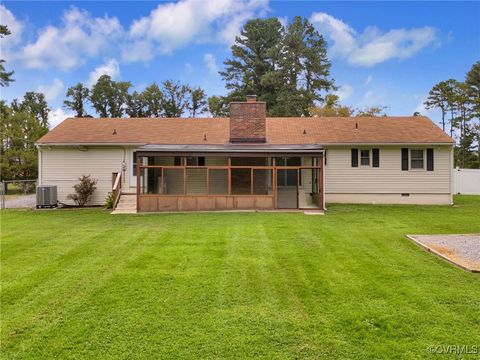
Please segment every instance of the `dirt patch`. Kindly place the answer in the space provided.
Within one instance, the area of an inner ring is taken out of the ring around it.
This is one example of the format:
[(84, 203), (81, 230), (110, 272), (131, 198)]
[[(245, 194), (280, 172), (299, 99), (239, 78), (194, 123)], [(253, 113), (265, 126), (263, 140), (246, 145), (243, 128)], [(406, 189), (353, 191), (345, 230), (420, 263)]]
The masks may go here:
[(407, 237), (428, 251), (433, 253), (447, 260), (456, 265), (473, 272), (480, 272), (480, 234), (473, 234), (469, 235), (407, 235)]

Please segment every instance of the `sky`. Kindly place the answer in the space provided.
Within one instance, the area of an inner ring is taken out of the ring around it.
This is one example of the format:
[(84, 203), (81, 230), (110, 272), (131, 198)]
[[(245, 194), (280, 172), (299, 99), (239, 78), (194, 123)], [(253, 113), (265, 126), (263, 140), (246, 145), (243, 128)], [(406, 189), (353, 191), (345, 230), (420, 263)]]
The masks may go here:
[(14, 69), (14, 83), (0, 89), (2, 100), (10, 101), (22, 97), (26, 91), (42, 91), (46, 96), (51, 109), (50, 120), (51, 128), (73, 113), (62, 106), (67, 88), (81, 82), (91, 85), (101, 74), (109, 74), (114, 80), (131, 81), (135, 90), (141, 90), (152, 83), (172, 79), (204, 88), (209, 96), (226, 94), (225, 84), (217, 72), (223, 68), (223, 61), (231, 56), (230, 48), (244, 23), (250, 19), (276, 17), (285, 25), (296, 15), (308, 18), (328, 42), (328, 56), (332, 63), (331, 72), (342, 104), (358, 108), (383, 105), (389, 115), (412, 115), (416, 110), (438, 122), (439, 112), (424, 109), (423, 103), (431, 87), (440, 81), (452, 78), (463, 80), (466, 73), (475, 62), (480, 60), (480, 2), (361, 2), (238, 0), (181, 0), (176, 2), (132, 1), (107, 1), (51, 2), (5, 1), (0, 4), (0, 22), (9, 26), (12, 35), (1, 40), (1, 58), (6, 60), (6, 70)]

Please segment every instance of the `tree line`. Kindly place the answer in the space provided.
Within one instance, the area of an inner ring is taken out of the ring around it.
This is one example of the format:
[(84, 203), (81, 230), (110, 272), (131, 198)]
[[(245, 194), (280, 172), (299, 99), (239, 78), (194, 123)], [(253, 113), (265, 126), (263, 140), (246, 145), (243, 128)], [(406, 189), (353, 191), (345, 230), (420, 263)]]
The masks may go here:
[(439, 110), (441, 114), (441, 123), (443, 131), (447, 132), (450, 136), (456, 140), (455, 151), (455, 165), (464, 168), (480, 168), (480, 61), (477, 61), (466, 74), (464, 81), (459, 81), (455, 79), (449, 79), (435, 84), (429, 92), (428, 97), (424, 104), (428, 110), (434, 108)]
[(86, 87), (83, 83), (79, 83), (67, 89), (66, 98), (64, 106), (75, 113), (75, 117), (92, 117), (86, 110), (89, 103), (99, 117), (105, 118), (134, 117), (180, 117), (186, 114), (191, 117), (197, 117), (203, 115), (208, 111), (215, 116), (223, 115), (216, 107), (215, 97), (207, 98), (206, 92), (201, 87), (194, 87), (171, 80), (166, 80), (159, 85), (153, 83), (140, 92), (138, 91), (128, 92), (132, 87), (132, 83), (128, 81), (113, 81), (109, 75), (102, 75), (91, 88)]

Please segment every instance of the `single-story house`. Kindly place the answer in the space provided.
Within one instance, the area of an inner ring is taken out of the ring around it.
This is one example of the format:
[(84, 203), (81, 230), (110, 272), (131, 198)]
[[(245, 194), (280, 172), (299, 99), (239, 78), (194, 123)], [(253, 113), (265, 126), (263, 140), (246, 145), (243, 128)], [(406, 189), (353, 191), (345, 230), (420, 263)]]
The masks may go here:
[(426, 117), (356, 117), (348, 118), (292, 117), (278, 118), (266, 117), (266, 104), (256, 100), (256, 96), (248, 96), (247, 101), (230, 103), (230, 118), (125, 118), (103, 119), (87, 118), (68, 118), (36, 142), (39, 153), (39, 185), (57, 185), (59, 202), (69, 203), (67, 197), (81, 175), (90, 175), (98, 180), (97, 189), (90, 201), (90, 205), (102, 205), (112, 188), (118, 198), (134, 193), (138, 212), (243, 209), (325, 209), (325, 202), (340, 203), (405, 204), (452, 204), (453, 140)]

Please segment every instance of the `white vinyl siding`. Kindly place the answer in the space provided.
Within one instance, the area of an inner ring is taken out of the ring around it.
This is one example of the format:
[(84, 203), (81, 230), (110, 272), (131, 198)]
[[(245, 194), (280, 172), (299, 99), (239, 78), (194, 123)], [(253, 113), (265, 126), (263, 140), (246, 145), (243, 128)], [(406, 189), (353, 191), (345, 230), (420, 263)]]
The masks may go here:
[(349, 194), (392, 194), (411, 193), (434, 194), (451, 194), (451, 146), (434, 146), (434, 159), (435, 167), (434, 171), (401, 171), (401, 147), (380, 147), (380, 164), (379, 168), (365, 167), (351, 168), (351, 148), (333, 147), (328, 147), (328, 162), (325, 168), (325, 185), (326, 193)]
[[(40, 173), (39, 183), (45, 185), (57, 185), (58, 199), (61, 203), (73, 204), (73, 201), (67, 199), (67, 195), (74, 192), (72, 186), (78, 183), (78, 178), (83, 175), (89, 175), (98, 180), (97, 187), (88, 205), (103, 205), (108, 194), (111, 190), (112, 186), (112, 173), (121, 171), (124, 158), (124, 150), (120, 148), (72, 148), (41, 148), (41, 155)], [(128, 156), (129, 152), (127, 149), (125, 158), (126, 166), (125, 176), (123, 179), (122, 187), (126, 189), (129, 177), (130, 166)]]

